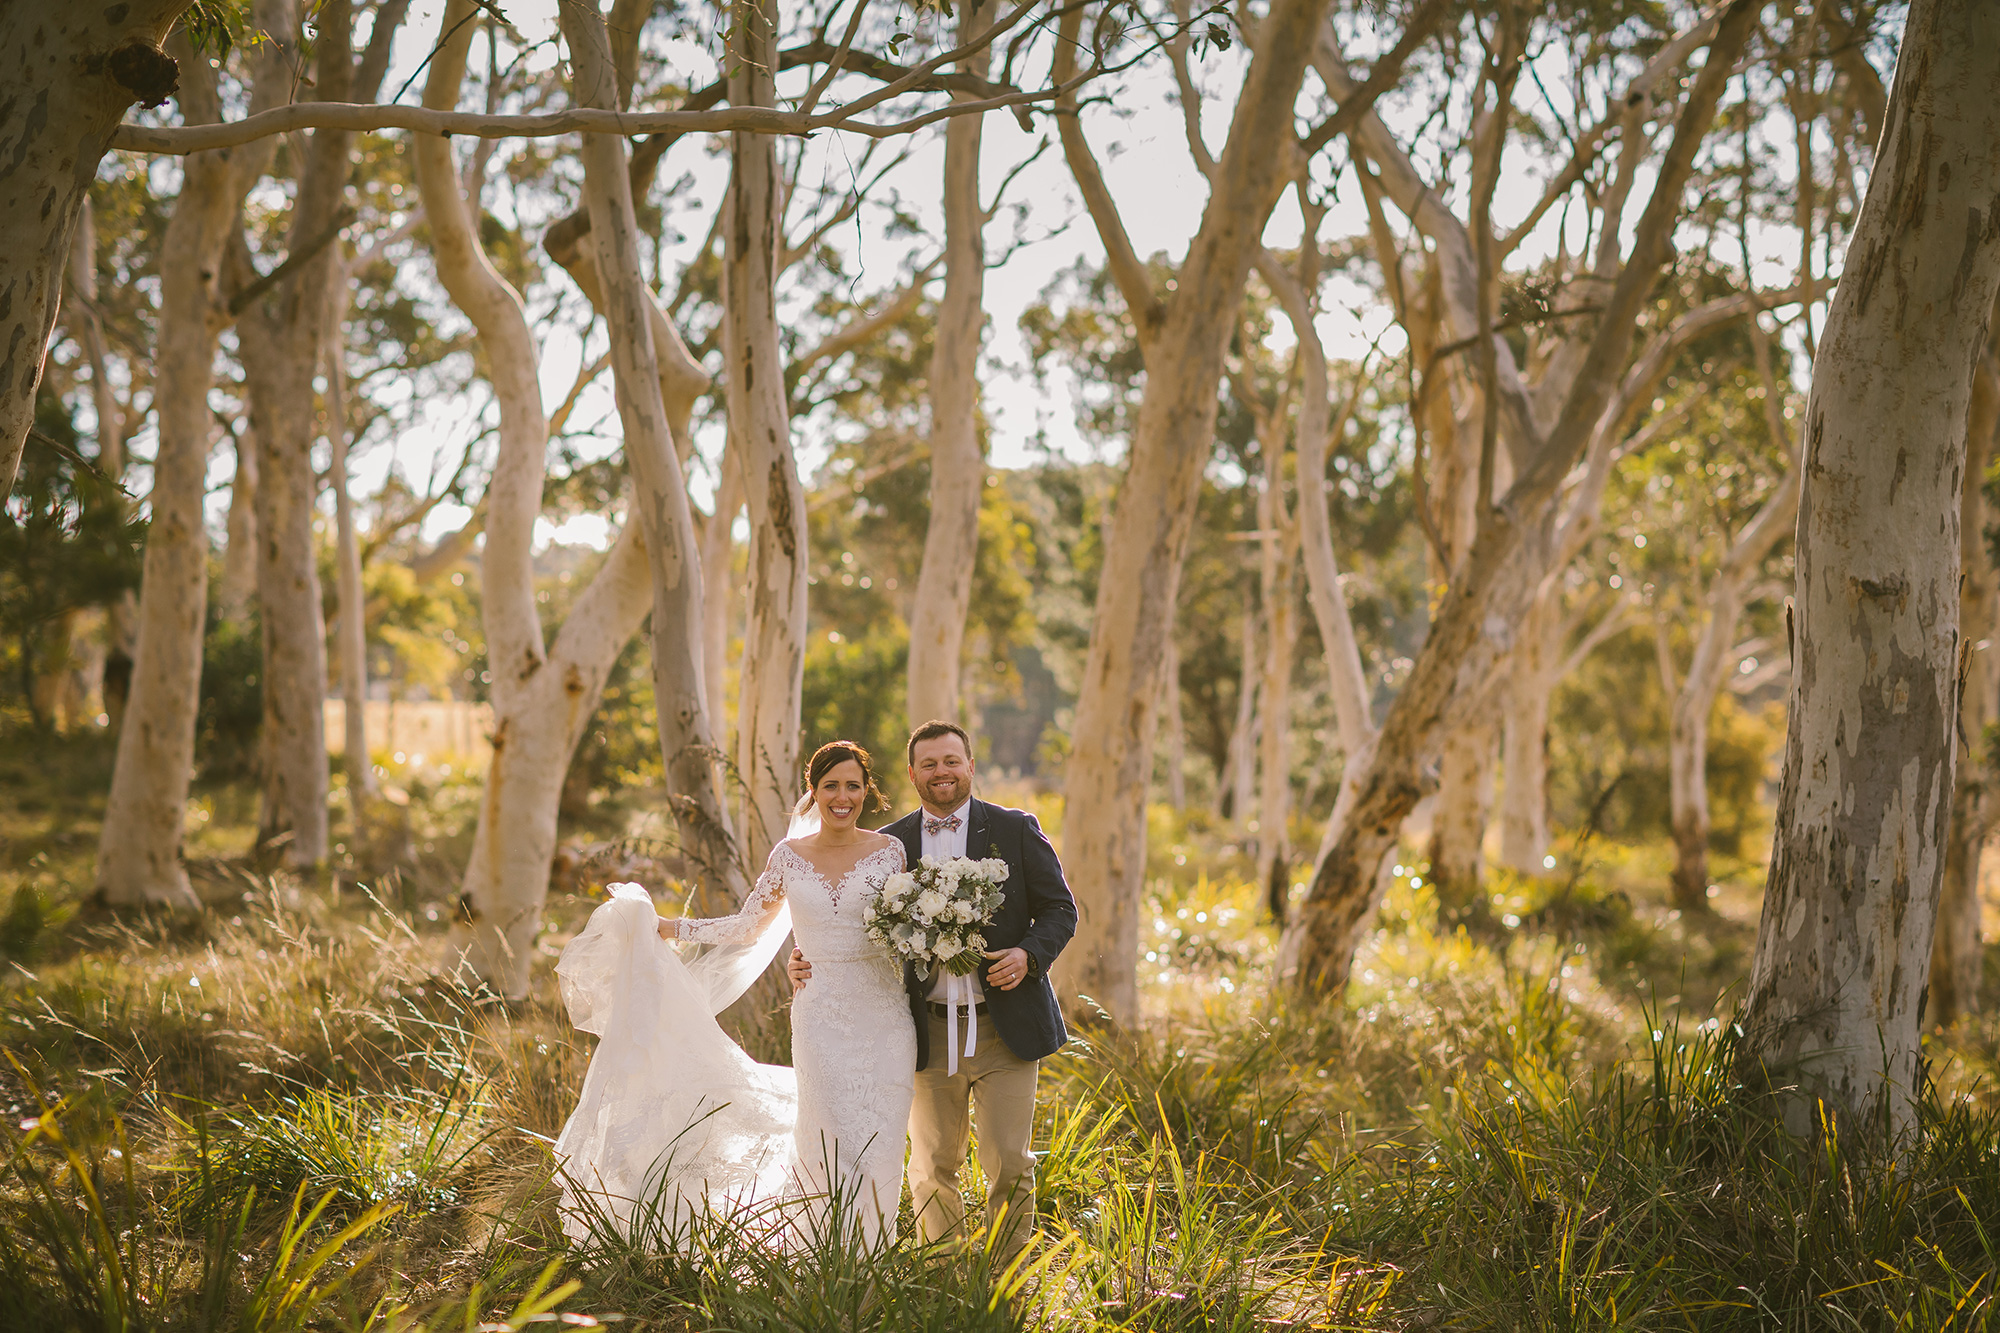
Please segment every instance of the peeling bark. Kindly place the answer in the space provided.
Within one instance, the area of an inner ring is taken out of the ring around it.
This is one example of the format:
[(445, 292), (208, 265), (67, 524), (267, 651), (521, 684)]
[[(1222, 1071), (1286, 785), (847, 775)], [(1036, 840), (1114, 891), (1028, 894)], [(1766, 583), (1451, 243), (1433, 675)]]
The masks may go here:
[[(208, 401), (218, 340), (229, 319), (221, 293), (223, 259), (241, 201), (270, 159), (270, 144), (190, 155), (162, 247), (178, 261), (163, 267), (155, 370), (157, 441), (138, 612), (137, 647), (100, 843), (96, 880), (100, 897), (112, 904), (160, 903), (198, 907), (180, 860), (181, 835), (192, 768), (207, 591), (208, 538), (201, 511), (213, 424)], [(254, 63), (253, 104), (268, 103), (290, 84), (289, 45), (276, 40), (259, 45)], [(213, 75), (204, 62), (189, 59), (190, 74), (181, 98), (187, 123), (213, 122), (221, 115)], [(288, 2), (260, 3), (254, 16), (269, 33), (292, 32)]]
[[(978, 190), (982, 117), (965, 115), (949, 122), (946, 133), (943, 199), (946, 225), (945, 290), (937, 315), (929, 377), (931, 412), (929, 515), (923, 556), (911, 611), (907, 679), (907, 712), (912, 728), (932, 719), (959, 720), (963, 643), (978, 545), (980, 507), (986, 469), (978, 428), (978, 362), (984, 319), (984, 213)], [(958, 29), (961, 41), (988, 25), (991, 3), (978, 3), (961, 9)], [(960, 64), (961, 72), (984, 80), (988, 72), (989, 56), (984, 49)]]
[[(643, 278), (625, 145), (610, 136), (593, 136), (584, 142), (585, 192), (599, 291), (591, 295), (607, 318), (626, 459), (634, 477), (634, 507), (643, 529), (652, 577), (653, 674), (658, 724), (669, 794), (684, 854), (716, 897), (705, 910), (728, 911), (746, 898), (750, 881), (724, 805), (704, 681), (704, 580), (694, 516), (686, 494), (672, 421), (686, 439), (688, 419), (706, 379), (669, 325)], [(617, 83), (607, 27), (594, 10), (566, 3), (559, 12), (572, 55), (578, 104), (615, 107)], [(668, 401), (656, 326), (664, 326), (677, 357), (674, 402)]]
[(1819, 351), (1805, 421), (1798, 545), (1793, 689), (1775, 844), (1744, 1013), (1746, 1075), (1779, 1090), (1789, 1126), (1803, 1135), (1816, 1128), (1815, 1105), (1893, 1143), (1914, 1123), (1920, 1075), (1918, 1029), (1949, 827), (1962, 649), (1959, 627), (1960, 505), (1972, 368), (1984, 349), (2000, 271), (2000, 104), (1992, 96), (1992, 71), (2000, 66), (2000, 8), (1916, 0), (1909, 12), (1878, 155)]
[[(578, 741), (597, 705), (608, 670), (651, 608), (651, 583), (640, 525), (628, 523), (601, 569), (578, 599), (551, 647), (545, 646), (534, 600), (531, 533), (540, 508), (548, 430), (539, 388), (539, 355), (517, 293), (501, 277), (480, 245), (448, 140), (416, 135), (411, 144), (413, 165), (431, 233), (439, 280), (476, 329), (499, 407), (500, 437), (495, 473), (488, 487), (481, 582), (495, 718), (492, 753), (457, 918), (445, 947), (444, 965), (512, 1000), (526, 996), (555, 845), (560, 792)], [(451, 0), (439, 22), (444, 39), (433, 56), (425, 93), (425, 106), (451, 108), (463, 81), (475, 7), (471, 0)]]
[(59, 308), (62, 280), (74, 228), (99, 164), (126, 110), (136, 103), (157, 107), (175, 92), (181, 70), (161, 48), (170, 27), (191, 0), (137, 0), (111, 5), (49, 5), (20, 0), (0, 8), (0, 195), (0, 496), (12, 490)]
[[(1202, 471), (1210, 453), (1224, 355), (1266, 220), (1296, 168), (1292, 113), (1313, 39), (1325, 12), (1325, 0), (1275, 0), (1264, 19), (1201, 224), (1178, 277), (1178, 289), (1163, 307), (1140, 276), (1119, 279), (1138, 323), (1148, 376), (1107, 538), (1100, 590), (1077, 708), (1065, 792), (1065, 858), (1079, 901), (1080, 929), (1058, 968), (1058, 993), (1071, 1012), (1089, 1012), (1091, 1002), (1121, 1023), (1137, 1018), (1137, 907), (1145, 860), (1145, 799), (1150, 783), (1159, 673)], [(1089, 202), (1103, 188), (1071, 107), (1058, 119), (1066, 153)], [(1102, 235), (1123, 237), (1101, 198), (1092, 210)], [(1075, 12), (1063, 20), (1071, 44), (1079, 29)], [(1059, 45), (1059, 61), (1074, 62), (1074, 45)]]
[[(801, 787), (801, 711), (809, 558), (805, 500), (793, 448), (775, 301), (781, 199), (774, 141), (768, 134), (742, 130), (732, 135), (733, 170), (726, 208), (723, 332), (730, 448), (742, 468), (749, 518), (748, 602), (737, 713), (737, 766), (746, 790), (743, 836), (751, 863), (758, 866), (774, 842), (784, 836), (790, 808)], [(777, 0), (740, 5), (729, 34), (729, 101), (737, 108), (775, 105)]]

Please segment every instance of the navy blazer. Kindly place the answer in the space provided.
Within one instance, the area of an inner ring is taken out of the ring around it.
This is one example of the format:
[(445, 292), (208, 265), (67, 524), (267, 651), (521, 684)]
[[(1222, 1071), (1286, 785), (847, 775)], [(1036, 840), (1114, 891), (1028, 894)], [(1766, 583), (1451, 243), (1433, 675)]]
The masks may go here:
[[(1016, 1058), (1033, 1061), (1055, 1053), (1069, 1040), (1048, 973), (1053, 963), (1073, 936), (1079, 916), (1056, 852), (1033, 814), (973, 799), (969, 805), (966, 855), (973, 859), (1000, 858), (1009, 865), (1001, 907), (983, 932), (991, 950), (1021, 947), (1035, 959), (1038, 973), (1007, 991), (993, 986), (983, 965), (977, 975), (994, 1028)], [(937, 976), (919, 979), (913, 965), (905, 964), (905, 981), (917, 1034), (917, 1070), (927, 1068), (930, 1025), (926, 1002)], [(922, 857), (922, 806), (879, 830), (902, 841), (910, 867)]]

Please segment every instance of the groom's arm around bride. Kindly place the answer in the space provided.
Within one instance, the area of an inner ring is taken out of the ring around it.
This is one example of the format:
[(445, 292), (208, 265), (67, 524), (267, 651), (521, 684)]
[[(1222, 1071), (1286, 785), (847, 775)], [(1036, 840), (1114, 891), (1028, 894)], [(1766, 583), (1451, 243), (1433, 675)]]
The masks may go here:
[[(1038, 1061), (1062, 1048), (1068, 1037), (1048, 973), (1076, 929), (1077, 910), (1054, 849), (1033, 814), (973, 799), (971, 745), (967, 733), (955, 723), (932, 721), (913, 731), (906, 753), (909, 776), (923, 806), (880, 830), (903, 841), (909, 865), (924, 857), (998, 858), (1008, 865), (1001, 906), (985, 929), (989, 963), (979, 972), (980, 992), (968, 1035), (963, 1008), (953, 1024), (941, 975), (919, 980), (912, 969), (905, 972), (918, 1039), (916, 1087), (910, 1122), (910, 1183), (920, 1236), (928, 1243), (963, 1232), (963, 1213), (957, 1180), (968, 1147), (968, 1108), (978, 1122), (981, 1165), (989, 1183), (986, 1211), (988, 1228), (1003, 1229), (1002, 1255), (1016, 1251), (1033, 1231), (1034, 1187), (1031, 1141)], [(810, 979), (810, 962), (794, 952), (790, 970), (795, 986)], [(958, 1036), (958, 1051), (945, 1049)]]

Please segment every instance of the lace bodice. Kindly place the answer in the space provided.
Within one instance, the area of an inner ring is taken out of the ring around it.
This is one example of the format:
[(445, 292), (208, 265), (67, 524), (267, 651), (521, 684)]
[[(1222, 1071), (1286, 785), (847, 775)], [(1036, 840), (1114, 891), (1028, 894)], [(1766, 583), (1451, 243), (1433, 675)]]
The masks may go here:
[(847, 961), (880, 955), (881, 950), (864, 933), (859, 904), (872, 886), (904, 868), (905, 857), (902, 842), (890, 837), (880, 847), (868, 852), (836, 880), (828, 880), (790, 840), (781, 841), (772, 850), (765, 869), (737, 913), (728, 917), (679, 920), (673, 923), (675, 938), (701, 944), (735, 943), (750, 938), (769, 926), (782, 906), (790, 902), (793, 928), (802, 951), (812, 960)]

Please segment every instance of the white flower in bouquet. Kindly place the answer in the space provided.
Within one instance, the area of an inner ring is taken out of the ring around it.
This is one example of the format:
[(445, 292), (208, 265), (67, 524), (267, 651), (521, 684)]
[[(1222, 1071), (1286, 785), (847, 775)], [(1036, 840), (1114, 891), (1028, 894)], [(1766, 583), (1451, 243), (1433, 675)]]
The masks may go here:
[(999, 886), (1009, 876), (1005, 862), (995, 858), (982, 859), (925, 857), (909, 870), (886, 878), (865, 903), (863, 917), (865, 932), (893, 957), (914, 963), (920, 975), (928, 978), (934, 965), (958, 976), (974, 974), (989, 944), (983, 930), (1005, 899)]

